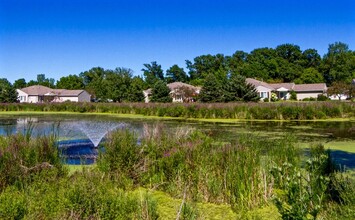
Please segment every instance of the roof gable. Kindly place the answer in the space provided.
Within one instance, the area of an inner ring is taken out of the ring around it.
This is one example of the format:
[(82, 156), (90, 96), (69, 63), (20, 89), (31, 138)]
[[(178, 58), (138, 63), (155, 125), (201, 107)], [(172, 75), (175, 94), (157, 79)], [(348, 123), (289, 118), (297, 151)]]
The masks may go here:
[(249, 84), (253, 85), (256, 89), (258, 86), (262, 86), (269, 89), (273, 90), (274, 88), (268, 84), (269, 83), (264, 82), (251, 78), (246, 78), (246, 82)]

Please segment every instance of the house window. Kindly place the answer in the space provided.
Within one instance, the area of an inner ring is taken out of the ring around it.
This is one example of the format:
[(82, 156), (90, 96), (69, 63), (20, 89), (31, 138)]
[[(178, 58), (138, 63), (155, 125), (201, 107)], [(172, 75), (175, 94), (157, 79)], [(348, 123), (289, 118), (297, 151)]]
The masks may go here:
[(260, 92), (260, 98), (268, 98), (268, 92)]

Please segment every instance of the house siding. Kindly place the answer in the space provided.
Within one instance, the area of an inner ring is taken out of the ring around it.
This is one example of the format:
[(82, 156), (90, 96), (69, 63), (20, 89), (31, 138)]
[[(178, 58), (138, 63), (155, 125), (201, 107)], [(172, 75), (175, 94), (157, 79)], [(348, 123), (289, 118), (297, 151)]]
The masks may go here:
[(77, 98), (78, 102), (90, 102), (91, 96), (89, 93), (84, 90)]
[(37, 96), (28, 96), (28, 101), (26, 102), (31, 103), (38, 103), (39, 101), (39, 97)]
[(320, 95), (321, 95), (324, 93), (322, 92), (296, 92), (297, 94), (297, 99), (300, 100), (307, 98), (317, 98), (319, 94)]
[(18, 101), (19, 99), (20, 103), (28, 102), (28, 94), (24, 92), (21, 90), (17, 89), (18, 97)]

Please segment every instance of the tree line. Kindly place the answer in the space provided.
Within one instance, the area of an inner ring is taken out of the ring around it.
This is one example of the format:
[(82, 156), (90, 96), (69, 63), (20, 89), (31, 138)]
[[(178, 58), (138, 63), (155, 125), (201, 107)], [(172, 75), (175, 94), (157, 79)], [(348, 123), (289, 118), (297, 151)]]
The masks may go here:
[[(263, 47), (255, 49), (249, 53), (239, 50), (229, 56), (221, 54), (212, 55), (210, 54), (198, 56), (191, 60), (186, 60), (186, 70), (178, 65), (172, 66), (164, 72), (161, 66), (155, 61), (143, 65), (141, 76), (133, 76), (133, 71), (128, 68), (117, 68), (113, 70), (96, 67), (76, 75), (63, 76), (57, 81), (46, 78), (44, 74), (38, 74), (37, 79), (26, 82), (24, 78), (16, 80), (13, 85), (3, 78), (0, 83), (5, 84), (9, 87), (20, 88), (32, 85), (44, 85), (52, 88), (69, 89), (85, 89), (97, 100), (121, 102), (139, 102), (144, 100), (143, 90), (150, 88), (154, 91), (165, 89), (166, 84), (173, 82), (183, 82), (202, 87), (200, 102), (225, 102), (242, 100), (246, 101), (255, 100), (255, 89), (246, 85), (245, 78), (249, 77), (272, 83), (280, 82), (311, 83), (325, 83), (329, 86), (335, 85), (334, 88), (346, 88), (355, 77), (355, 51), (350, 50), (347, 44), (340, 42), (336, 42), (329, 45), (327, 53), (323, 57), (314, 49), (301, 50), (299, 46), (292, 44), (282, 44), (274, 48)], [(3, 96), (0, 94), (0, 101), (4, 103)], [(171, 101), (168, 99), (160, 99), (158, 96), (157, 100), (164, 100)], [(166, 91), (161, 93), (166, 95)], [(339, 92), (337, 89), (334, 93)]]

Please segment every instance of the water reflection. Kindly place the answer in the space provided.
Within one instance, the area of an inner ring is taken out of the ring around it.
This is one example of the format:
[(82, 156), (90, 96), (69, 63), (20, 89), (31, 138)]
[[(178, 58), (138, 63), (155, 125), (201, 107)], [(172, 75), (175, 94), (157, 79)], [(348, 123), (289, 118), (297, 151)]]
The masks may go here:
[[(255, 121), (241, 122), (228, 124), (224, 123), (205, 123), (196, 121), (178, 120), (153, 120), (131, 119), (106, 116), (54, 115), (44, 115), (42, 116), (0, 116), (0, 136), (9, 135), (19, 133), (25, 134), (29, 132), (34, 136), (54, 134), (59, 138), (59, 141), (82, 140), (88, 140), (87, 132), (83, 132), (83, 129), (78, 129), (77, 125), (83, 125), (95, 135), (97, 124), (119, 125), (123, 125), (141, 135), (146, 125), (152, 125), (158, 122), (162, 124), (167, 131), (174, 132), (179, 129), (191, 128), (200, 130), (218, 140), (225, 141), (234, 141), (239, 135), (252, 132), (262, 137), (269, 138), (276, 138), (284, 136), (286, 134), (292, 134), (301, 142), (311, 142), (315, 141), (326, 142), (334, 140), (346, 140), (355, 141), (355, 121), (333, 122), (319, 121), (315, 122), (311, 121), (287, 121), (283, 122), (271, 121), (265, 122)], [(82, 163), (85, 158), (85, 163), (93, 163), (95, 159), (95, 149), (90, 145), (86, 145), (86, 149), (82, 144), (82, 147), (77, 149), (71, 148), (66, 148), (66, 154), (76, 156), (68, 156), (64, 159), (69, 163), (75, 164)], [(104, 137), (103, 132), (99, 138)], [(108, 133), (105, 129), (104, 134)], [(94, 155), (92, 157), (86, 155)]]

